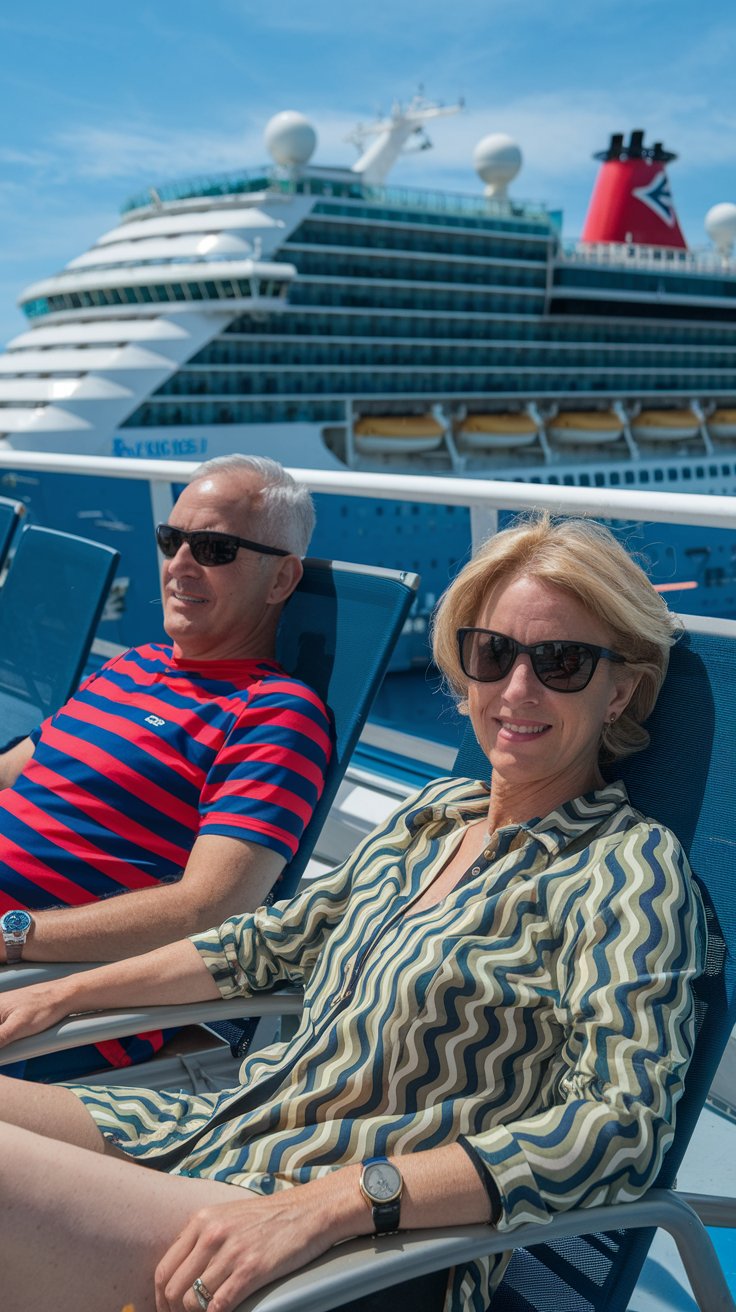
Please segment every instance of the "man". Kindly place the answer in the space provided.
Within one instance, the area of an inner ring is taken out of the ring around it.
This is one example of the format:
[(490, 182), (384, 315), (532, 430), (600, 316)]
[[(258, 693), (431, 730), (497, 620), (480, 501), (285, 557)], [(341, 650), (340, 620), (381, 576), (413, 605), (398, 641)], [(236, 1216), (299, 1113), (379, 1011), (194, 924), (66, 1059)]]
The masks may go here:
[[(234, 455), (200, 465), (156, 536), (164, 557), (162, 576), (164, 626), (172, 645), (154, 644), (130, 650), (110, 662), (32, 735), (0, 758), (0, 914), (26, 907), (33, 917), (23, 943), (11, 937), (14, 918), (4, 924), (0, 955), (39, 961), (113, 960), (144, 952), (262, 903), (296, 848), (321, 792), (332, 745), (325, 706), (311, 689), (285, 674), (275, 662), (275, 637), (282, 607), (297, 585), (315, 517), (310, 496), (275, 461)], [(161, 1045), (160, 1035), (147, 1041), (111, 1042), (90, 1055), (90, 1064), (128, 1065)]]

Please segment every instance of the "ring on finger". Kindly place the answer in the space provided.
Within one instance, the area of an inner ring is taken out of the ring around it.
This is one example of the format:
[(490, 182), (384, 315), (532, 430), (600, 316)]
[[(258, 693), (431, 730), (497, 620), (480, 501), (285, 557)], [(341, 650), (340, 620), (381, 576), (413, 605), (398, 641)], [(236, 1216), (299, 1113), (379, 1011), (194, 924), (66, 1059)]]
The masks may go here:
[(192, 1288), (198, 1301), (200, 1308), (205, 1312), (210, 1302), (214, 1296), (208, 1289), (200, 1277), (197, 1277), (192, 1284)]

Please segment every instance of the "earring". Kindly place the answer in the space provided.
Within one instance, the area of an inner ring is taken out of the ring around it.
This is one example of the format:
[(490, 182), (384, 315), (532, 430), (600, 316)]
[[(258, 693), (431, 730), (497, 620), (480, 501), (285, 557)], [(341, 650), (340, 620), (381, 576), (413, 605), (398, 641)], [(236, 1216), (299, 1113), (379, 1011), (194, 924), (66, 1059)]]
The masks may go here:
[(616, 713), (612, 713), (609, 718), (607, 722), (608, 726), (612, 726), (616, 721), (617, 717)]

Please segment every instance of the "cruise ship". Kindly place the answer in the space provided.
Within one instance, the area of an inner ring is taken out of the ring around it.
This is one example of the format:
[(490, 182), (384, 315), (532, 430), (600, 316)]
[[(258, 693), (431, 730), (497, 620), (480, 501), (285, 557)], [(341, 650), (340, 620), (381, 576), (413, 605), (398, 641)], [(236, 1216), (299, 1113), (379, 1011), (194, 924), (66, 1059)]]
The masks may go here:
[[(501, 133), (485, 137), (474, 150), (477, 189), (468, 195), (389, 185), (387, 176), (403, 152), (428, 145), (428, 125), (457, 109), (417, 98), (354, 134), (361, 154), (352, 168), (316, 165), (317, 131), (293, 110), (275, 115), (266, 128), (269, 167), (151, 187), (126, 203), (118, 224), (60, 272), (29, 287), (19, 299), (29, 324), (0, 357), (0, 445), (21, 451), (192, 460), (240, 450), (271, 455), (293, 468), (489, 478), (585, 488), (736, 494), (736, 269), (729, 260), (736, 231), (736, 205), (718, 204), (709, 213), (710, 251), (688, 251), (673, 205), (666, 168), (675, 156), (637, 131), (614, 135), (603, 153), (582, 238), (563, 241), (561, 215), (509, 194), (522, 161), (519, 146)], [(423, 576), (417, 615), (398, 659), (408, 665), (424, 660), (426, 617), (469, 545), (468, 513), (455, 507), (321, 497), (316, 553), (413, 569)], [(140, 582), (118, 592), (116, 640), (150, 637), (156, 566), (154, 550), (138, 555), (136, 506), (87, 482), (70, 503), (52, 480), (3, 470), (0, 489), (21, 495), (42, 522), (110, 541), (124, 553), (123, 575)], [(724, 530), (623, 524), (620, 530), (680, 611), (736, 616), (736, 535)]]

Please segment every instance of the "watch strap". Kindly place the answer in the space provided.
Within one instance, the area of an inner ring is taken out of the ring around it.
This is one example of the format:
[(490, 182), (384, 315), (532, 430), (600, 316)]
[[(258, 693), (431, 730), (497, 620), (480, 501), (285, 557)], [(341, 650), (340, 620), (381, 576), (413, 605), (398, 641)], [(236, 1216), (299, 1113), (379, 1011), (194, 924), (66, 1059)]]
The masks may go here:
[(6, 964), (17, 964), (22, 961), (23, 948), (25, 944), (25, 935), (21, 940), (17, 940), (13, 937), (9, 936), (4, 938), (5, 946)]
[(401, 1198), (396, 1199), (378, 1204), (374, 1203), (371, 1208), (375, 1235), (385, 1235), (397, 1232), (400, 1226), (401, 1204)]

